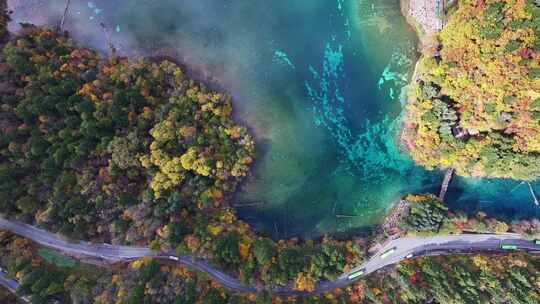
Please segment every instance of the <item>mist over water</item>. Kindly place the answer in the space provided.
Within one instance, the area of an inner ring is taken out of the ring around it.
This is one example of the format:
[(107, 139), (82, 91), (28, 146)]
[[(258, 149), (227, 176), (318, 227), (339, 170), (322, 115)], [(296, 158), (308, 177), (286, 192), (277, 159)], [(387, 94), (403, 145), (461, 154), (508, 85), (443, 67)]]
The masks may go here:
[[(234, 199), (237, 204), (264, 203), (238, 209), (240, 216), (256, 227), (276, 237), (297, 235), (312, 236), (327, 232), (350, 231), (375, 225), (399, 197), (407, 192), (438, 191), (442, 173), (427, 171), (414, 165), (408, 156), (400, 151), (396, 138), (400, 128), (403, 103), (402, 89), (407, 84), (416, 56), (416, 38), (401, 16), (398, 0), (329, 0), (281, 1), (229, 0), (104, 0), (86, 1), (74, 0), (65, 27), (82, 43), (105, 52), (107, 48), (106, 37), (99, 25), (103, 21), (120, 55), (133, 56), (169, 55), (185, 64), (192, 75), (228, 92), (234, 97), (235, 116), (250, 128), (257, 140), (257, 160), (252, 171)], [(478, 180), (457, 178), (449, 190), (449, 201), (472, 212), (483, 209), (495, 215), (515, 218), (540, 215), (540, 208), (533, 206), (528, 188), (516, 182), (499, 180)], [(10, 8), (14, 9), (12, 29), (16, 29), (16, 22), (30, 22), (38, 24), (58, 24), (64, 7), (64, 0), (9, 0)]]

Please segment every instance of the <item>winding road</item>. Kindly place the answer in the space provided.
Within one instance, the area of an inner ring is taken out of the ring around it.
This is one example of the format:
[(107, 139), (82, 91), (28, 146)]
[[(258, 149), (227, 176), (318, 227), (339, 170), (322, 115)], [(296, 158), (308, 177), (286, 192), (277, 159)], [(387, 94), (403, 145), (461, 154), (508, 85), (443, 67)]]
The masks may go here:
[[(15, 294), (18, 288), (19, 288), (19, 284), (16, 280), (10, 279), (6, 277), (3, 271), (0, 271), (0, 285), (4, 286), (8, 291), (14, 294)], [(31, 302), (29, 298), (25, 296), (19, 298), (21, 299), (21, 300), (27, 303)]]
[[(355, 280), (367, 275), (389, 265), (397, 263), (405, 259), (419, 256), (479, 252), (502, 252), (501, 243), (515, 245), (520, 250), (532, 253), (540, 253), (540, 245), (536, 245), (534, 241), (527, 240), (518, 235), (506, 234), (502, 235), (492, 234), (468, 234), (427, 237), (405, 237), (393, 240), (388, 243), (365, 263), (345, 273), (333, 281), (323, 281), (318, 283), (314, 293), (322, 293), (351, 284)], [(178, 256), (173, 252), (155, 252), (146, 247), (124, 246), (105, 244), (95, 244), (83, 241), (71, 242), (55, 234), (15, 220), (10, 220), (0, 217), (0, 228), (29, 239), (41, 245), (61, 251), (68, 255), (98, 258), (111, 263), (122, 262), (145, 257), (151, 257), (175, 261), (207, 274), (227, 288), (237, 292), (255, 292), (266, 289), (280, 295), (305, 295), (306, 293), (293, 290), (290, 286), (270, 287), (266, 288), (249, 286), (244, 285), (237, 279), (217, 269), (206, 260), (197, 259), (193, 256), (187, 255)], [(0, 277), (0, 283), (10, 290), (16, 290), (16, 282)], [(362, 271), (362, 274), (352, 279), (350, 275)]]

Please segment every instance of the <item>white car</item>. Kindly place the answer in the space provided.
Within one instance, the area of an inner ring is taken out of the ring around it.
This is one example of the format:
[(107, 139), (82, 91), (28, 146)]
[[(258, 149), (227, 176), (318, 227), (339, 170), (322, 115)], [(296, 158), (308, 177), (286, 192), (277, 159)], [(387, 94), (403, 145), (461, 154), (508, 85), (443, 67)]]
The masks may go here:
[(168, 256), (170, 260), (171, 259), (177, 261), (179, 260), (179, 258), (175, 256)]

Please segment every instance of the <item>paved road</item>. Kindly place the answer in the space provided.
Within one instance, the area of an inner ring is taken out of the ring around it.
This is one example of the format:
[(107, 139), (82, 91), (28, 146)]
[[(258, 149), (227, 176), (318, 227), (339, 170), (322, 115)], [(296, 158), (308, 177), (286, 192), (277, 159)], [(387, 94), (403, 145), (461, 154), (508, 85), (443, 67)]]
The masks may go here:
[[(427, 237), (407, 237), (394, 240), (385, 245), (379, 252), (374, 255), (365, 263), (344, 274), (333, 281), (324, 281), (317, 284), (315, 293), (322, 293), (351, 284), (353, 280), (349, 279), (349, 275), (363, 269), (364, 274), (354, 279), (363, 277), (384, 267), (398, 262), (412, 256), (441, 255), (454, 253), (485, 252), (501, 252), (500, 243), (514, 244), (521, 250), (540, 254), (540, 245), (535, 245), (533, 241), (527, 240), (518, 235), (468, 234), (470, 235), (458, 235)], [(155, 252), (145, 247), (120, 246), (105, 244), (94, 244), (87, 242), (70, 242), (57, 235), (17, 221), (0, 218), (0, 228), (30, 239), (44, 246), (56, 249), (71, 255), (99, 258), (111, 262), (120, 262), (145, 257), (152, 257), (172, 260), (208, 274), (224, 286), (232, 290), (240, 292), (256, 292), (258, 288), (244, 285), (237, 279), (217, 269), (206, 261), (197, 259), (190, 255), (178, 256), (173, 253), (161, 253)], [(292, 290), (291, 286), (269, 288), (275, 293), (282, 295), (301, 295), (305, 293)], [(381, 255), (385, 252), (393, 249), (392, 253), (383, 258)]]
[[(394, 240), (386, 245), (382, 249), (363, 265), (353, 269), (349, 274), (364, 268), (366, 275), (375, 271), (388, 265), (397, 263), (411, 255), (414, 256), (437, 255), (456, 253), (465, 253), (482, 251), (487, 252), (504, 252), (500, 248), (501, 243), (516, 245), (521, 250), (531, 252), (540, 252), (540, 245), (535, 245), (534, 241), (524, 239), (518, 235), (473, 234), (466, 234), (464, 235), (457, 235), (426, 237), (405, 237)], [(392, 254), (384, 258), (381, 257), (381, 254), (393, 248), (395, 249)]]
[(32, 240), (41, 245), (61, 251), (69, 255), (91, 257), (114, 263), (132, 260), (144, 257), (152, 257), (173, 260), (195, 269), (206, 273), (213, 277), (214, 279), (230, 289), (242, 292), (257, 292), (256, 288), (242, 285), (239, 280), (223, 272), (216, 269), (206, 261), (197, 259), (190, 255), (178, 256), (174, 253), (161, 253), (153, 251), (146, 247), (124, 246), (105, 244), (95, 244), (88, 242), (81, 241), (77, 242), (72, 242), (58, 235), (15, 220), (10, 220), (0, 217), (0, 229), (10, 230), (13, 233)]
[[(4, 286), (10, 292), (15, 294), (16, 291), (19, 287), (19, 283), (15, 280), (6, 278), (4, 272), (0, 270), (0, 285)], [(25, 296), (24, 297), (20, 297), (24, 302), (29, 303), (31, 302), (29, 298)]]
[(18, 282), (14, 280), (6, 278), (4, 273), (0, 271), (0, 284), (10, 291), (10, 292), (15, 293), (19, 286)]

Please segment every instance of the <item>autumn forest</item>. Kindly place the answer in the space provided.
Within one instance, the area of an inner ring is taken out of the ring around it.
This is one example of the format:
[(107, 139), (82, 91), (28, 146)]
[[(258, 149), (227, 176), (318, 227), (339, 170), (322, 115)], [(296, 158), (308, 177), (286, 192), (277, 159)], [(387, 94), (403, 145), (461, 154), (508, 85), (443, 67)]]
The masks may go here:
[[(32, 303), (201, 303), (208, 304), (231, 303), (340, 303), (494, 303), (531, 304), (540, 302), (540, 260), (526, 253), (457, 255), (412, 258), (382, 269), (343, 288), (320, 294), (312, 293), (320, 283), (338, 279), (340, 275), (363, 263), (378, 245), (394, 237), (481, 233), (517, 233), (532, 240), (540, 237), (540, 220), (526, 219), (509, 222), (479, 213), (471, 215), (451, 208), (431, 194), (410, 194), (400, 198), (409, 210), (396, 221), (395, 231), (391, 233), (378, 226), (362, 235), (323, 235), (314, 239), (275, 239), (254, 229), (238, 217), (231, 198), (257, 158), (255, 142), (247, 127), (234, 121), (232, 97), (191, 78), (177, 63), (164, 59), (126, 58), (83, 47), (58, 27), (41, 27), (22, 23), (20, 31), (11, 34), (6, 28), (9, 18), (5, 0), (0, 2), (0, 213), (5, 217), (31, 224), (73, 240), (149, 247), (154, 251), (194, 256), (261, 291), (256, 294), (233, 293), (208, 276), (173, 261), (146, 258), (113, 265), (71, 257), (5, 231), (0, 231), (0, 271), (20, 283), (17, 296), (30, 296)], [(448, 24), (439, 35), (440, 45), (427, 51), (419, 61), (412, 86), (402, 138), (415, 161), (431, 169), (453, 167), (460, 175), (534, 180), (540, 173), (540, 4), (532, 0), (463, 0), (449, 15)], [(271, 290), (290, 287), (292, 296), (277, 297)], [(0, 291), (0, 301), (14, 301), (13, 295)]]

